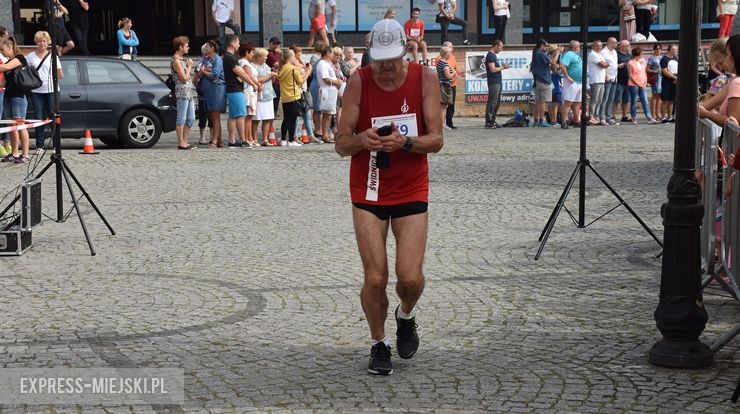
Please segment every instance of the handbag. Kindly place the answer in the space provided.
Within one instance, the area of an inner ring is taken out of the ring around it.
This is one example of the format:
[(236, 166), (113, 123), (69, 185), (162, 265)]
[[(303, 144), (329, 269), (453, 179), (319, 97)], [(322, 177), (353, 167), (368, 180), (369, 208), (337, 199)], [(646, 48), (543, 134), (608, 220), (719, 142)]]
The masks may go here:
[(646, 68), (647, 80), (648, 84), (652, 85), (656, 85), (656, 84), (658, 80), (658, 75), (649, 71), (651, 70), (649, 64)]
[(295, 104), (297, 112), (299, 116), (303, 116), (309, 109), (309, 108), (306, 102), (303, 98), (304, 97), (301, 97), (295, 101)]
[(173, 58), (170, 65), (170, 72), (167, 77), (165, 81), (166, 86), (171, 90), (169, 91), (174, 91), (176, 86), (175, 80), (173, 74), (174, 70), (173, 65), (175, 59)]
[(334, 112), (336, 111), (338, 91), (336, 87), (331, 87), (327, 88), (321, 88), (319, 92), (320, 92), (320, 103), (319, 107), (320, 111), (325, 112)]
[(127, 51), (127, 53), (123, 53), (120, 55), (120, 59), (123, 60), (136, 60), (136, 56), (137, 52), (136, 48), (132, 46), (127, 46), (122, 50)]
[(452, 90), (450, 85), (440, 85), (441, 87), (440, 99), (440, 103), (444, 105), (450, 105), (453, 103), (452, 98)]
[[(306, 96), (306, 91), (301, 91), (299, 98), (295, 102), (296, 109), (299, 116), (302, 116), (309, 111), (310, 107), (309, 102)], [(294, 79), (294, 89), (296, 89), (296, 84)]]
[(19, 90), (28, 92), (41, 87), (43, 83), (39, 75), (38, 70), (43, 64), (46, 59), (52, 53), (47, 53), (47, 54), (36, 67), (25, 65), (15, 69), (13, 72), (15, 82)]

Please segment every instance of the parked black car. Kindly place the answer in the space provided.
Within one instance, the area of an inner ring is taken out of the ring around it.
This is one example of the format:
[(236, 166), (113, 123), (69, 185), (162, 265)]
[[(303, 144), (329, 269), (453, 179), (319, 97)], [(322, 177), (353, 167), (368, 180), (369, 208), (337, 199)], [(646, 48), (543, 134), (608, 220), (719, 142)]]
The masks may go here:
[[(60, 110), (62, 118), (61, 135), (65, 138), (81, 138), (86, 130), (90, 130), (94, 138), (98, 138), (107, 145), (117, 147), (147, 148), (156, 144), (162, 132), (170, 132), (175, 129), (176, 117), (176, 105), (170, 95), (171, 91), (157, 75), (139, 62), (101, 57), (70, 56), (61, 58), (64, 76), (60, 83)], [(29, 106), (28, 118), (32, 120), (35, 116)]]

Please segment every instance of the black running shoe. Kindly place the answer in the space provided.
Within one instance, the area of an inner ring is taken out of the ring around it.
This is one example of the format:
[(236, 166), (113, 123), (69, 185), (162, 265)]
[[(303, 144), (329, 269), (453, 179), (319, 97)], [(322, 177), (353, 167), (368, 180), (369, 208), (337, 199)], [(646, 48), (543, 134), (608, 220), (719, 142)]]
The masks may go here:
[(370, 358), (367, 370), (370, 374), (379, 375), (389, 375), (393, 373), (393, 369), (391, 359), (391, 348), (382, 341), (372, 346), (370, 354)]
[(394, 312), (397, 325), (397, 347), (399, 356), (404, 359), (408, 359), (413, 357), (417, 351), (419, 346), (419, 338), (416, 331), (417, 325), (415, 322), (415, 318), (407, 319), (402, 319), (398, 317), (398, 312), (400, 305), (398, 306)]

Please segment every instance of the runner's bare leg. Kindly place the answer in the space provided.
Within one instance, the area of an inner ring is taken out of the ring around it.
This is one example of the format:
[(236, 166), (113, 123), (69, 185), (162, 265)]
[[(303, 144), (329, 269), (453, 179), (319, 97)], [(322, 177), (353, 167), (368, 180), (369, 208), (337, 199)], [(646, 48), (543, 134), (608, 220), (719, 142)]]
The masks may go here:
[(427, 234), (428, 213), (407, 216), (391, 220), (392, 231), (396, 240), (397, 249), (395, 270), (397, 279), (396, 291), (401, 301), (401, 309), (404, 313), (410, 314), (424, 290), (425, 282), (422, 270), (426, 246)]
[(353, 207), (353, 218), (357, 243), (363, 266), (364, 276), (364, 282), (361, 292), (361, 304), (367, 320), (371, 335), (374, 340), (382, 340), (385, 336), (384, 326), (388, 307), (388, 301), (386, 290), (388, 279), (388, 268), (386, 252), (386, 242), (389, 224), (387, 220), (385, 221), (379, 219), (373, 214), (367, 211)]

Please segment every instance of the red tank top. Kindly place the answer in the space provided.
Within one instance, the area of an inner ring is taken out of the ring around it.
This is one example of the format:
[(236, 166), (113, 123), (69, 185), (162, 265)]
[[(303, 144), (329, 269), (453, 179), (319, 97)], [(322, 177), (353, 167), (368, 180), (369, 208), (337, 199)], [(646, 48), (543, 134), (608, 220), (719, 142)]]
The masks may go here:
[[(379, 205), (394, 205), (417, 201), (428, 202), (428, 166), (426, 154), (407, 153), (399, 150), (390, 154), (391, 163), (389, 168), (380, 170), (376, 166), (376, 156), (367, 150), (363, 150), (352, 156), (350, 171), (350, 190), (352, 202)], [(380, 127), (394, 120), (396, 125), (400, 127), (402, 133), (409, 131), (408, 135), (413, 137), (425, 134), (422, 88), (422, 67), (415, 63), (409, 63), (406, 79), (400, 88), (391, 92), (383, 90), (375, 83), (372, 74), (372, 67), (368, 66), (358, 71), (362, 81), (362, 93), (356, 131), (360, 132), (372, 127)]]

